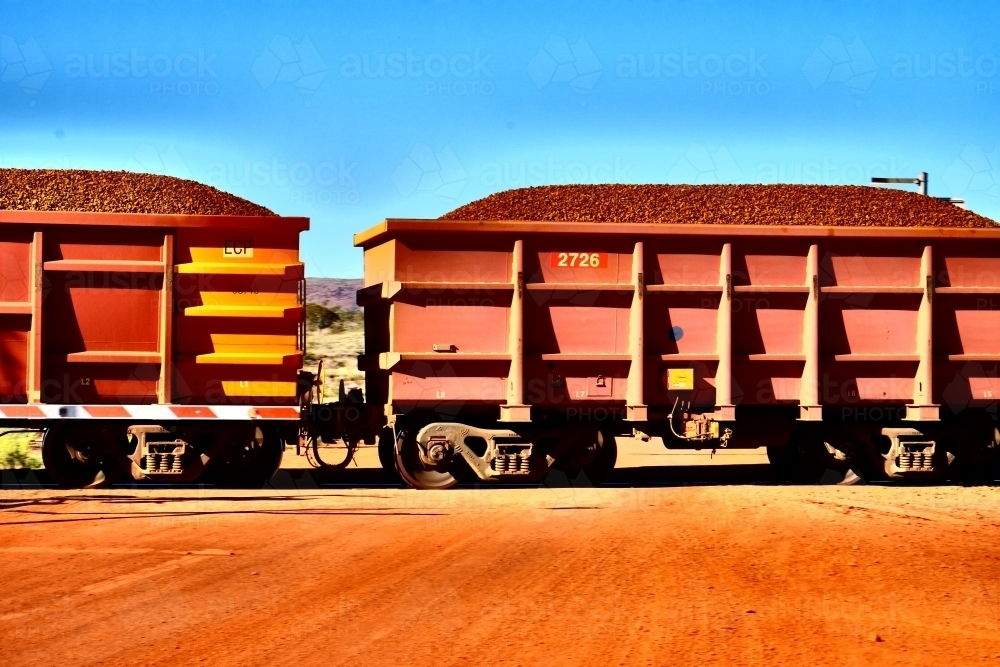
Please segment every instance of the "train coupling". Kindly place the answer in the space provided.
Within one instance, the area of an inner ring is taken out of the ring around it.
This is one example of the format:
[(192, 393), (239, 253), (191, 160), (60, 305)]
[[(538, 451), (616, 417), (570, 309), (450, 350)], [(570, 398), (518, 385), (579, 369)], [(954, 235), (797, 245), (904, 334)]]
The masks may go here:
[(732, 430), (728, 428), (723, 428), (720, 423), (707, 413), (698, 415), (692, 415), (682, 420), (684, 439), (695, 442), (701, 442), (718, 441), (718, 445), (723, 448), (727, 446), (729, 440), (732, 436)]
[[(716, 413), (690, 413), (685, 410), (678, 414), (679, 398), (675, 402), (668, 419), (668, 423), (673, 436), (681, 440), (693, 443), (703, 443), (712, 442), (723, 448), (727, 447), (733, 433), (732, 429), (722, 426), (721, 422), (716, 417)], [(681, 425), (680, 433), (675, 427), (675, 421), (678, 417)]]

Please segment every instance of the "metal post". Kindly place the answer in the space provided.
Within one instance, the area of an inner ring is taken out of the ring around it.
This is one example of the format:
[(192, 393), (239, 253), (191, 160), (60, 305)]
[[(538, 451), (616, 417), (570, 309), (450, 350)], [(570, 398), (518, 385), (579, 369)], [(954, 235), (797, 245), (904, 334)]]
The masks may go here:
[(41, 403), (42, 365), (42, 322), (44, 287), (43, 258), (43, 234), (40, 230), (33, 233), (33, 238), (30, 248), (31, 284), (31, 327), (28, 348), (27, 386), (26, 391), (28, 403)]
[(524, 292), (523, 240), (514, 240), (511, 262), (511, 276), (513, 288), (509, 313), (509, 331), (508, 350), (510, 357), (510, 365), (506, 401), (506, 405), (501, 406), (500, 422), (530, 422), (530, 406), (524, 404), (523, 304)]
[(732, 322), (731, 318), (732, 308), (731, 300), (732, 296), (732, 247), (730, 243), (725, 243), (722, 248), (720, 259), (720, 273), (721, 295), (717, 318), (716, 347), (718, 362), (716, 377), (716, 401), (715, 410), (717, 419), (731, 421), (735, 419), (735, 407), (732, 403)]
[(647, 421), (647, 407), (644, 401), (644, 347), (643, 343), (645, 282), (644, 277), (644, 243), (640, 241), (635, 244), (632, 262), (632, 281), (634, 289), (630, 313), (629, 349), (631, 356), (630, 370), (627, 382), (626, 403), (626, 421)]
[(818, 245), (814, 244), (809, 247), (806, 262), (806, 284), (809, 290), (804, 312), (803, 343), (804, 364), (800, 387), (800, 410), (799, 421), (822, 421), (822, 408), (819, 402), (819, 357), (818, 338), (819, 334), (818, 319), (819, 294), (818, 257)]
[(919, 356), (919, 361), (913, 388), (913, 403), (906, 406), (906, 421), (939, 421), (939, 406), (933, 403), (933, 339), (932, 335), (933, 313), (933, 298), (934, 290), (933, 279), (932, 246), (928, 245), (924, 250), (921, 261), (921, 279), (924, 290), (918, 313), (916, 350)]

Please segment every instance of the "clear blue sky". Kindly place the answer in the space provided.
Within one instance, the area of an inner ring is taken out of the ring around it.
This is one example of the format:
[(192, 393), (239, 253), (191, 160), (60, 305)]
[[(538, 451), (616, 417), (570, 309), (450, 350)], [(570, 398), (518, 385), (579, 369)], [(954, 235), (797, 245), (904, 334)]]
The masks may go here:
[(359, 277), (362, 254), (351, 247), (351, 235), (386, 217), (432, 217), (497, 190), (524, 185), (576, 182), (753, 182), (866, 183), (871, 175), (909, 176), (928, 170), (932, 195), (964, 197), (975, 211), (1000, 220), (1000, 123), (1000, 5), (993, 2), (655, 2), (392, 3), (282, 2), (0, 2), (3, 72), (0, 88), (0, 166), (137, 169), (194, 178), (265, 205), (282, 214), (310, 216), (313, 224), (302, 245), (310, 276)]

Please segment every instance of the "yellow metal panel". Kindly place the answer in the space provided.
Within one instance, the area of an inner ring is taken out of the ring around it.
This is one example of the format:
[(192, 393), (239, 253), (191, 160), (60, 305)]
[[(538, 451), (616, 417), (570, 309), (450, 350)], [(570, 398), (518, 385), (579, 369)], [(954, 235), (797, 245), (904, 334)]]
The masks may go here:
[(272, 318), (284, 318), (289, 311), (295, 309), (278, 306), (224, 306), (216, 305), (206, 306), (195, 306), (186, 308), (184, 312), (185, 316), (208, 317), (249, 317)]
[(251, 240), (243, 240), (230, 246), (200, 247), (190, 247), (192, 263), (223, 263), (227, 264), (250, 263), (287, 265), (300, 263), (297, 249), (271, 248), (254, 247)]
[(685, 391), (694, 389), (694, 370), (689, 368), (681, 369), (667, 369), (667, 389), (673, 391)]
[(295, 397), (297, 393), (297, 386), (295, 382), (258, 381), (254, 380), (222, 380), (223, 393), (231, 397), (255, 397), (259, 396), (278, 397)]
[(240, 352), (255, 353), (275, 353), (290, 354), (297, 351), (297, 337), (293, 335), (226, 334), (219, 333), (210, 334), (214, 352), (219, 353), (236, 353)]
[(226, 291), (218, 292), (202, 291), (201, 295), (202, 303), (207, 306), (234, 306), (247, 307), (254, 306), (277, 307), (293, 307), (297, 305), (297, 297), (296, 293), (276, 292), (238, 292)]
[(248, 275), (274, 275), (283, 276), (293, 273), (301, 272), (303, 264), (298, 262), (286, 263), (234, 262), (200, 262), (181, 264), (176, 266), (177, 273), (184, 274)]
[(364, 287), (395, 280), (396, 244), (396, 240), (391, 240), (376, 247), (366, 249), (364, 256)]
[(279, 352), (214, 352), (216, 353), (200, 354), (195, 357), (196, 364), (231, 364), (272, 365), (287, 365), (300, 366), (302, 354), (298, 352), (283, 353)]
[(297, 302), (297, 294), (262, 292), (258, 293), (202, 292), (201, 296), (203, 305), (185, 308), (184, 314), (188, 316), (255, 317), (283, 318), (290, 313), (301, 309)]

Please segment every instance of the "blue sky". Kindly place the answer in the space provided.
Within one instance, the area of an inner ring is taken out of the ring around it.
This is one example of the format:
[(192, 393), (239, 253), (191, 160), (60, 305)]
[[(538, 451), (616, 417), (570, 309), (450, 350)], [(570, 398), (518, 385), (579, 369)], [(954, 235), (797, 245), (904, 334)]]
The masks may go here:
[(0, 84), (0, 166), (132, 169), (193, 178), (258, 202), (284, 215), (306, 215), (313, 220), (302, 246), (309, 276), (360, 277), (362, 252), (351, 247), (351, 235), (386, 217), (435, 217), (461, 204), (509, 187), (570, 182), (718, 182), (867, 183), (871, 175), (910, 176), (929, 171), (931, 195), (963, 197), (976, 212), (1000, 220), (1000, 71), (1000, 6), (995, 3), (742, 2), (564, 3), (334, 2), (11, 2), (0, 0), (3, 75)]

